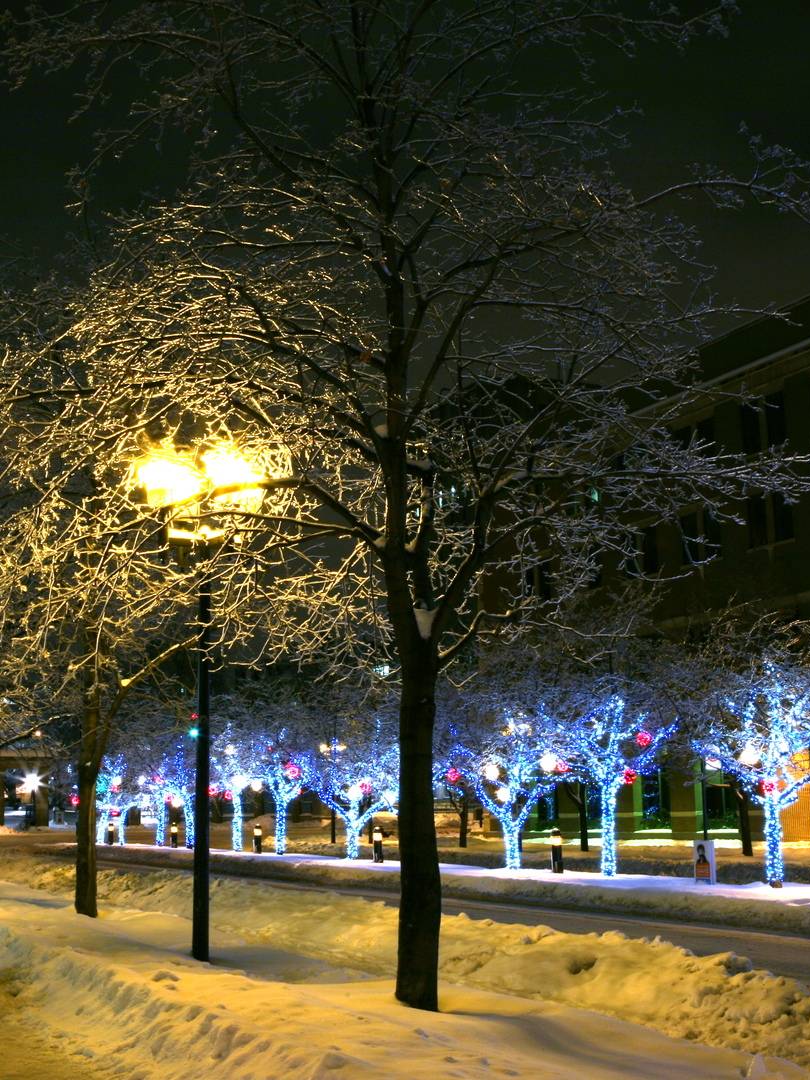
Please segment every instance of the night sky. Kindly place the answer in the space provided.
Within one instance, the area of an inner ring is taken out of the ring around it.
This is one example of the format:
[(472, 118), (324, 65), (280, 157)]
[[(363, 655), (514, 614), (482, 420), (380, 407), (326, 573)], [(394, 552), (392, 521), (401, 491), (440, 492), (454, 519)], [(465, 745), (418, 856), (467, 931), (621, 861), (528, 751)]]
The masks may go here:
[[(810, 159), (810, 95), (808, 71), (810, 52), (810, 4), (805, 0), (744, 0), (729, 39), (704, 39), (692, 44), (685, 54), (658, 46), (644, 46), (635, 62), (607, 54), (596, 64), (597, 83), (618, 105), (640, 104), (645, 114), (630, 121), (634, 146), (615, 160), (616, 170), (642, 194), (682, 177), (689, 162), (703, 160), (745, 169), (748, 160), (744, 138), (737, 132), (742, 121), (768, 141), (781, 143)], [(44, 270), (66, 247), (66, 234), (78, 225), (63, 208), (68, 196), (64, 175), (70, 165), (88, 160), (93, 125), (87, 118), (68, 124), (76, 76), (46, 77), (14, 93), (0, 87), (4, 161), (0, 176), (0, 235), (33, 254)], [(720, 267), (719, 283), (727, 300), (732, 295), (745, 304), (785, 303), (810, 293), (810, 227), (770, 211), (753, 209), (737, 215), (716, 215), (692, 203), (685, 214), (702, 225), (706, 258)], [(140, 193), (161, 183), (163, 175), (177, 173), (177, 156), (170, 147), (161, 157), (148, 152), (107, 169), (94, 209), (136, 206)]]

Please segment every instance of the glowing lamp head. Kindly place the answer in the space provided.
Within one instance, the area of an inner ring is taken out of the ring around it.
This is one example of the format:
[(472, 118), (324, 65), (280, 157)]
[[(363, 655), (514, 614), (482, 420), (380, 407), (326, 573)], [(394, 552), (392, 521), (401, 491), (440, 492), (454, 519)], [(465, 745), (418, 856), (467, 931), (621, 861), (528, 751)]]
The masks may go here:
[(255, 779), (250, 782), (250, 787), (253, 792), (257, 793), (261, 791), (263, 787), (263, 781)]
[(232, 778), (232, 786), (234, 790), (239, 791), (243, 790), (249, 784), (249, 777), (243, 774), (238, 774)]
[(169, 801), (172, 808), (177, 809), (184, 807), (184, 800), (177, 796), (172, 796)]
[(173, 506), (199, 499), (205, 489), (205, 478), (195, 464), (191, 455), (165, 448), (136, 460), (132, 468), (132, 481), (134, 486), (144, 491), (148, 506), (158, 508)]
[(558, 763), (558, 758), (556, 754), (550, 751), (547, 751), (540, 757), (539, 762), (540, 768), (545, 772), (552, 772), (556, 770)]
[(33, 793), (40, 787), (41, 777), (37, 774), (30, 772), (24, 775), (21, 786), (24, 793)]
[(495, 793), (496, 797), (501, 803), (505, 804), (509, 802), (511, 798), (511, 792), (509, 786), (500, 786)]
[(492, 762), (485, 765), (483, 770), (483, 774), (486, 779), (492, 782), (498, 781), (500, 774), (500, 769), (498, 765)]
[(227, 489), (220, 494), (214, 496), (214, 502), (221, 506), (249, 513), (255, 513), (260, 509), (264, 496), (264, 489), (262, 485), (266, 478), (262, 469), (250, 460), (232, 443), (223, 443), (215, 445), (201, 455), (205, 473), (213, 489)]

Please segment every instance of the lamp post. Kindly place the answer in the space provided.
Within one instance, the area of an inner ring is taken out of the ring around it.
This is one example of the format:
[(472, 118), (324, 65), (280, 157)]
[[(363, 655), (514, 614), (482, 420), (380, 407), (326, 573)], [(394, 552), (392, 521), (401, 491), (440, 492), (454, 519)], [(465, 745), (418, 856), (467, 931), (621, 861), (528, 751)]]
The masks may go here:
[[(132, 486), (144, 492), (146, 505), (165, 513), (166, 536), (170, 545), (196, 549), (206, 564), (214, 548), (221, 546), (235, 532), (201, 520), (205, 503), (211, 508), (205, 515), (206, 519), (221, 511), (239, 514), (258, 512), (263, 501), (270, 469), (244, 455), (235, 443), (220, 441), (203, 447), (197, 453), (162, 443), (133, 463)], [(212, 582), (209, 569), (204, 565), (198, 591), (198, 693), (195, 777), (192, 931), (192, 957), (203, 962), (209, 959), (210, 816), (209, 809), (210, 765), (210, 678), (211, 672)]]

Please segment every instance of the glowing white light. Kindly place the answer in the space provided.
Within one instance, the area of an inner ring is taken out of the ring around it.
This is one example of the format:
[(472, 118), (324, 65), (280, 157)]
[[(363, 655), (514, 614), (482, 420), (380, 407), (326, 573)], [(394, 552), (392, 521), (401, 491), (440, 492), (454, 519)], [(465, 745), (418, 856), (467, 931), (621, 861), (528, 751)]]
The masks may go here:
[(23, 778), (21, 788), (24, 793), (32, 793), (40, 787), (41, 777), (34, 773), (26, 773)]
[(224, 753), (227, 755), (232, 756), (236, 754), (236, 747), (232, 744), (228, 744), (224, 749)]
[(143, 786), (147, 781), (147, 777), (143, 774), (139, 776), (137, 781), (138, 785)]
[(329, 745), (325, 743), (320, 743), (319, 748), (320, 752), (325, 754), (329, 752)]
[(240, 791), (248, 785), (249, 781), (249, 777), (243, 774), (238, 774), (232, 778), (231, 786), (235, 791)]
[(722, 765), (721, 761), (715, 757), (705, 757), (705, 765), (707, 769), (717, 771), (721, 769)]
[(486, 779), (492, 781), (492, 782), (497, 781), (500, 775), (500, 767), (494, 763), (489, 763), (483, 768), (483, 773)]
[(184, 806), (184, 800), (177, 796), (172, 796), (170, 800), (171, 806), (176, 809), (180, 808)]
[(558, 762), (558, 756), (554, 753), (550, 751), (546, 752), (540, 757), (539, 762), (541, 769), (546, 772), (552, 772), (556, 769)]
[(121, 787), (123, 783), (123, 777), (119, 775), (111, 777), (110, 784), (114, 787)]
[(753, 767), (761, 760), (761, 753), (759, 749), (751, 743), (747, 743), (739, 755), (738, 760), (741, 764)]
[(511, 798), (511, 792), (509, 788), (504, 786), (497, 789), (495, 793), (497, 799), (501, 802), (505, 804), (509, 802)]
[(263, 786), (263, 782), (259, 779), (255, 779), (250, 782), (250, 787), (252, 791), (257, 793), (261, 791)]
[(354, 784), (348, 789), (347, 794), (350, 800), (354, 801), (359, 800), (363, 797), (363, 792), (360, 784)]
[(384, 800), (391, 804), (395, 803), (398, 797), (398, 792), (390, 789), (383, 792), (383, 796)]

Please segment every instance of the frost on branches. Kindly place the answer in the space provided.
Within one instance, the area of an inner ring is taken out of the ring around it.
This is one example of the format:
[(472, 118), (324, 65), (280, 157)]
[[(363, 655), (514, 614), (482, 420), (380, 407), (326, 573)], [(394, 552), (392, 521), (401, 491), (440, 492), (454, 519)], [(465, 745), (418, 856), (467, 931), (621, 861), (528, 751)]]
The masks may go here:
[[(278, 1), (270, 19), (245, 0), (178, 4), (164, 17), (153, 3), (133, 3), (82, 7), (51, 17), (33, 5), (5, 37), (4, 61), (17, 82), (78, 63), (88, 77), (87, 103), (106, 99), (108, 76), (124, 65), (144, 86), (118, 81), (108, 91), (135, 95), (118, 112), (133, 117), (131, 129), (100, 134), (97, 162), (146, 149), (180, 129), (193, 144), (187, 179), (164, 199), (103, 232), (111, 257), (53, 303), (33, 332), (26, 323), (0, 372), (5, 500), (3, 596), (8, 607), (30, 578), (39, 590), (23, 633), (35, 654), (50, 612), (89, 630), (78, 661), (92, 691), (98, 642), (128, 631), (150, 640), (188, 623), (199, 572), (214, 584), (212, 653), (246, 662), (291, 658), (331, 666), (336, 678), (390, 663), (401, 675), (400, 742), (401, 957), (396, 995), (409, 1004), (436, 1009), (440, 885), (432, 810), (432, 739), (438, 675), (478, 635), (502, 628), (505, 641), (559, 619), (567, 599), (589, 581), (602, 557), (632, 562), (637, 555), (636, 520), (652, 525), (695, 503), (728, 521), (728, 506), (750, 490), (793, 492), (808, 487), (789, 456), (771, 452), (754, 459), (672, 439), (673, 406), (690, 407), (697, 344), (718, 316), (694, 234), (679, 222), (673, 202), (684, 193), (729, 209), (745, 197), (807, 216), (804, 163), (752, 143), (756, 166), (743, 178), (710, 169), (658, 192), (634, 193), (612, 175), (606, 147), (622, 142), (621, 121), (579, 78), (594, 39), (630, 52), (638, 38), (679, 43), (725, 21), (713, 4), (682, 17), (675, 8), (631, 17), (603, 3), (523, 0), (479, 5)], [(148, 452), (196, 461), (236, 437), (251, 461), (257, 498), (249, 512), (235, 508), (228, 485), (206, 487), (196, 520), (227, 540), (182, 569), (166, 558), (167, 505), (144, 507), (133, 490), (133, 463)], [(538, 85), (535, 75), (558, 65), (561, 49), (573, 59), (571, 87)], [(93, 168), (73, 177), (80, 210), (93, 191)], [(83, 590), (106, 596), (117, 618), (82, 603)], [(543, 565), (553, 587), (527, 590), (524, 583)]]

